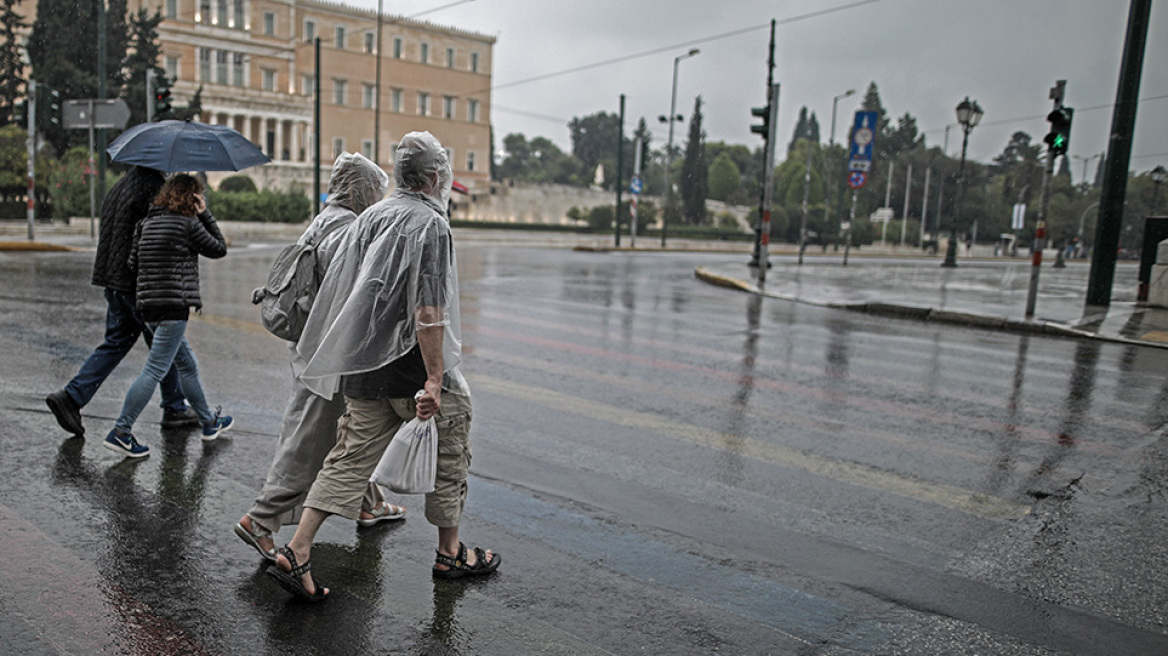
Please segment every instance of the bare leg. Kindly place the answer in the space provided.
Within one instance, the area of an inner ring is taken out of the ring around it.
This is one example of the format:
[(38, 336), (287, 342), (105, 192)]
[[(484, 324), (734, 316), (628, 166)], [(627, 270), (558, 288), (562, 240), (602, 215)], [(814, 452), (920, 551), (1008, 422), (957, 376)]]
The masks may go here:
[[(460, 541), (459, 538), (459, 526), (452, 527), (438, 527), (439, 539), (438, 551), (444, 555), (454, 558), (458, 555)], [(477, 557), (475, 553), (472, 549), (468, 549), (466, 558), (467, 560), (467, 566), (473, 566), (477, 561)], [(434, 569), (441, 571), (450, 569), (447, 565), (435, 562)], [(490, 550), (485, 551), (488, 563), (492, 562), (494, 553)]]
[[(309, 562), (313, 542), (316, 534), (329, 514), (318, 509), (306, 507), (295, 534), (288, 545), (295, 555), (298, 564), (304, 564)], [(301, 578), (302, 585), (310, 594), (314, 594), (316, 589), (310, 572), (306, 572)], [(291, 564), (283, 554), (277, 554), (276, 567), (289, 573), (292, 568)], [(324, 591), (326, 595), (329, 591), (326, 587)]]

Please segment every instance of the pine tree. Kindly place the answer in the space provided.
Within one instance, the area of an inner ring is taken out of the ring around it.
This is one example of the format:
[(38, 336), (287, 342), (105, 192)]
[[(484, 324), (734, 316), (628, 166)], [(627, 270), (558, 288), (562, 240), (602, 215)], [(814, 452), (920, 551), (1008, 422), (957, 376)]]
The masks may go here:
[(129, 49), (121, 66), (127, 78), (123, 90), (122, 97), (130, 108), (131, 116), (127, 127), (145, 122), (148, 113), (147, 106), (153, 99), (146, 96), (146, 77), (148, 73), (153, 74), (156, 68), (160, 53), (157, 28), (163, 18), (157, 11), (152, 15), (144, 8), (140, 8), (130, 19), (130, 29)]
[(0, 0), (0, 126), (6, 125), (12, 122), (16, 104), (21, 100), (26, 93), (22, 58), (17, 32), (28, 25), (22, 16), (15, 11), (21, 0)]
[(705, 202), (708, 188), (708, 165), (705, 154), (705, 134), (702, 128), (701, 95), (695, 99), (695, 105), (689, 126), (689, 130), (682, 170), (682, 177), (680, 186), (683, 216), (686, 223), (693, 225), (702, 225), (706, 220)]

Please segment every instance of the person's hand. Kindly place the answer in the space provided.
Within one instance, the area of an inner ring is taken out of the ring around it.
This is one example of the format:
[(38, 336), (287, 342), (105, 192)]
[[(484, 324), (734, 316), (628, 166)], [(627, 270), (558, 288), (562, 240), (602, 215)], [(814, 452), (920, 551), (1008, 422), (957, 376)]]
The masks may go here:
[(426, 420), (434, 416), (439, 412), (441, 399), (441, 387), (440, 382), (427, 381), (422, 392), (416, 399), (416, 415), (419, 420)]
[(196, 208), (197, 214), (201, 214), (207, 210), (206, 203), (204, 196), (200, 192), (194, 195), (196, 204)]

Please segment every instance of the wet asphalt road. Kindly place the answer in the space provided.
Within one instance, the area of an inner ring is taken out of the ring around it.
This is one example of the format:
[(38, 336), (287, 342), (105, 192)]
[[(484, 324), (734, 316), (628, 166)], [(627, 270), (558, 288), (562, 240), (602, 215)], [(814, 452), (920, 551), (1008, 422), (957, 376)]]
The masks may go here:
[(87, 438), (67, 439), (44, 406), (43, 396), (68, 380), (101, 337), (105, 301), (88, 282), (92, 253), (0, 253), (0, 439), (5, 467), (0, 483), (0, 654), (259, 654), (1141, 654), (1168, 653), (1168, 461), (1168, 351), (899, 321), (749, 296), (694, 281), (693, 267), (728, 255), (595, 253), (470, 243), (459, 245), (465, 367), (474, 395), (473, 462), (463, 540), (502, 552), (505, 563), (494, 578), (469, 584), (434, 582), (429, 575), (436, 532), (423, 520), (420, 496), (394, 499), (410, 509), (405, 522), (369, 530), (331, 518), (313, 555), (314, 573), (335, 590), (323, 606), (300, 606), (264, 576), (258, 556), (230, 531), (257, 491), (268, 466), (289, 385), (284, 343), (264, 333), (248, 300), (275, 253), (275, 244), (238, 244), (224, 260), (203, 263), (205, 312), (188, 329), (210, 400), (237, 418), (229, 437), (205, 446), (194, 432), (160, 430), (156, 404), (143, 413), (135, 434), (154, 451), (144, 462), (123, 461), (99, 446), (145, 356), (138, 347), (84, 410)]

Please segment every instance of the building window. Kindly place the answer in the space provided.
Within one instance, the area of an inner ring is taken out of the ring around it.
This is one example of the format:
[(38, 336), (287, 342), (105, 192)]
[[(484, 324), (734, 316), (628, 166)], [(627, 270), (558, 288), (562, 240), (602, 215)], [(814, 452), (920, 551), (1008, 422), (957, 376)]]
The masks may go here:
[(338, 49), (345, 49), (346, 28), (342, 26), (335, 26), (335, 47)]
[(451, 166), (453, 168), (455, 160), (454, 158), (455, 154), (454, 149), (448, 147), (444, 149), (447, 155), (447, 161)]
[(362, 149), (362, 155), (371, 160), (373, 159), (373, 140), (366, 139), (362, 141), (361, 151)]
[(244, 0), (235, 0), (234, 7), (234, 12), (231, 27), (237, 29), (244, 29), (245, 25), (244, 16)]
[(454, 68), (455, 62), (455, 49), (452, 47), (446, 47), (446, 68)]
[(391, 93), (391, 112), (400, 113), (403, 111), (403, 89), (394, 88)]
[(375, 52), (376, 36), (375, 32), (367, 31), (364, 35), (364, 52), (368, 54), (372, 54)]
[(211, 76), (211, 50), (204, 48), (199, 50), (199, 81), (210, 82)]
[(312, 20), (306, 20), (304, 23), (304, 35), (306, 41), (311, 42), (316, 38), (316, 23)]
[(430, 112), (430, 93), (419, 92), (418, 97), (418, 114), (422, 116), (427, 116)]
[(335, 159), (345, 152), (345, 145), (344, 138), (340, 137), (333, 137), (333, 158)]
[(173, 19), (178, 17), (178, 0), (166, 0), (165, 7), (165, 17)]
[(334, 103), (337, 105), (345, 105), (347, 81), (344, 80), (334, 79)]
[(466, 164), (468, 172), (474, 172), (476, 169), (476, 153), (472, 152), (467, 152), (467, 160)]
[(276, 71), (272, 69), (261, 69), (262, 77), (262, 91), (276, 91)]
[(216, 12), (214, 20), (214, 24), (223, 27), (227, 27), (228, 23), (228, 0), (217, 0), (216, 5)]
[(275, 28), (276, 16), (275, 12), (265, 11), (263, 12), (262, 29), (263, 35), (268, 36), (275, 36)]
[(375, 85), (362, 83), (362, 106), (366, 109), (373, 109), (375, 101), (375, 93), (376, 89)]
[(199, 8), (196, 14), (196, 22), (210, 22), (211, 18), (211, 0), (198, 0), (199, 4)]
[(179, 57), (167, 55), (164, 60), (164, 67), (167, 77), (174, 79), (178, 79), (180, 76), (180, 72)]
[(315, 90), (315, 80), (313, 75), (301, 75), (301, 95), (312, 97)]
[(470, 58), (470, 68), (471, 72), (477, 73), (479, 70), (479, 53), (475, 52), (472, 52)]
[(245, 84), (245, 65), (246, 61), (245, 56), (241, 53), (234, 53), (232, 61), (232, 85), (242, 88)]
[(468, 99), (467, 104), (468, 110), (467, 121), (473, 123), (477, 123), (478, 121), (479, 101), (474, 99)]
[(443, 96), (443, 117), (446, 119), (451, 119), (455, 118), (455, 107), (456, 99), (451, 96)]
[(429, 44), (424, 42), (420, 44), (420, 62), (426, 64), (424, 63), (429, 63)]
[(220, 50), (216, 52), (216, 63), (215, 80), (217, 84), (227, 85), (229, 80), (228, 69), (229, 52)]
[(403, 56), (403, 52), (404, 46), (402, 37), (393, 37), (393, 57), (396, 59), (401, 59)]

